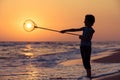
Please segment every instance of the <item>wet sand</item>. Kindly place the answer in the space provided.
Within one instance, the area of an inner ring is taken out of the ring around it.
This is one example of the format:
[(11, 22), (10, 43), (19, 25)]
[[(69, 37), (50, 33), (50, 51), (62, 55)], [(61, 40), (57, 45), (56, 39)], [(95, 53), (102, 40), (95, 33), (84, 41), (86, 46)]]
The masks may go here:
[[(120, 63), (120, 50), (116, 50), (114, 53), (108, 56), (94, 60), (93, 59), (94, 62), (103, 63)], [(112, 75), (106, 76), (95, 80), (120, 80), (120, 70), (119, 73), (117, 73)]]
[(116, 73), (118, 74), (111, 75), (97, 79), (95, 80), (120, 80), (120, 73)]
[(116, 50), (114, 53), (108, 56), (101, 58), (93, 60), (94, 62), (101, 63), (120, 63), (120, 50)]

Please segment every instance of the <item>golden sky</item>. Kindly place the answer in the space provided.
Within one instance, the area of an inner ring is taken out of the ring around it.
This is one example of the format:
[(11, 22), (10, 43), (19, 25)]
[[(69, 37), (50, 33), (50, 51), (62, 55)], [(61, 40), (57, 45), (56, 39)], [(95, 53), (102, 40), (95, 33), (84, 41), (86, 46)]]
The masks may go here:
[[(71, 28), (78, 28), (84, 26), (84, 16), (87, 14), (92, 14), (96, 17), (96, 21), (93, 27), (95, 30), (96, 31), (93, 38), (94, 41), (116, 41), (120, 40), (119, 33), (120, 35), (120, 0), (0, 0), (0, 41), (79, 41), (79, 39), (78, 37), (65, 34), (62, 34), (54, 32), (44, 30), (40, 29), (35, 30), (31, 32), (26, 32), (23, 28), (23, 24), (26, 19), (32, 19), (37, 25), (38, 26), (42, 26), (42, 27), (54, 29), (59, 30)], [(80, 32), (76, 32), (80, 34), (82, 33)]]

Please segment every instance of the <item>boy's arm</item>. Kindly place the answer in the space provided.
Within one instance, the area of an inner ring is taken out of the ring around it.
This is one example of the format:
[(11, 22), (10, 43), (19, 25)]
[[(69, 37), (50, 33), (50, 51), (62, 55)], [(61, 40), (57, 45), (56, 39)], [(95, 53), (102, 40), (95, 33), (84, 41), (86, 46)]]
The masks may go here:
[(62, 33), (69, 32), (71, 32), (82, 31), (83, 30), (83, 26), (82, 28), (74, 29), (69, 29), (59, 31)]

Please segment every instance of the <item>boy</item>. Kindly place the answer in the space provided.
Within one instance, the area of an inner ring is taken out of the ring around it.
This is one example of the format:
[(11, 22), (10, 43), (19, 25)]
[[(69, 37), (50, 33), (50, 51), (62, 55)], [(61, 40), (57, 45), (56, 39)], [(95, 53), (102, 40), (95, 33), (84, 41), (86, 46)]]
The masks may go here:
[(83, 34), (78, 37), (81, 39), (81, 43), (80, 48), (82, 59), (85, 70), (86, 68), (87, 77), (91, 79), (91, 67), (90, 63), (91, 51), (91, 40), (94, 32), (95, 32), (93, 28), (92, 27), (95, 21), (95, 17), (93, 15), (89, 14), (85, 16), (85, 22), (84, 20), (85, 25), (86, 26), (81, 28), (75, 29), (70, 29), (62, 30), (61, 33), (69, 32), (82, 31), (83, 31)]

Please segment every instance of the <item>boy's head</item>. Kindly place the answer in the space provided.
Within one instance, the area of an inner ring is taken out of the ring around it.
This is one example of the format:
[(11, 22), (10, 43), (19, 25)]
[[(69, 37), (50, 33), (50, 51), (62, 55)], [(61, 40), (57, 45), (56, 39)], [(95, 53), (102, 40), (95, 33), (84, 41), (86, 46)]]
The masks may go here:
[(85, 16), (85, 22), (84, 20), (85, 26), (89, 27), (93, 26), (93, 25), (95, 21), (95, 17), (93, 15), (89, 14)]

